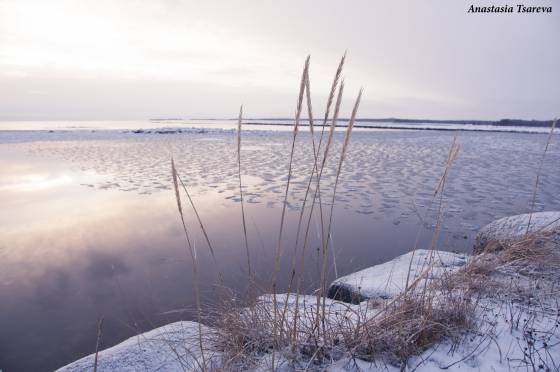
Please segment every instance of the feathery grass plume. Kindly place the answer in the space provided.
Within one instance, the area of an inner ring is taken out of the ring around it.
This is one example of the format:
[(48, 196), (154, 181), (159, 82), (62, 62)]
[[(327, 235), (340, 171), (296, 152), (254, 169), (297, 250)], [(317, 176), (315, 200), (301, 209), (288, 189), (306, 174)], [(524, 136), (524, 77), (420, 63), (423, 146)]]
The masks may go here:
[[(227, 297), (223, 309), (216, 309), (215, 345), (224, 355), (222, 369), (227, 370), (252, 370), (265, 358), (272, 357), (272, 369), (275, 370), (275, 353), (282, 353), (284, 358), (293, 359), (287, 368), (322, 368), (336, 360), (342, 355), (375, 361), (387, 355), (398, 358), (399, 362), (419, 353), (443, 338), (467, 329), (470, 324), (472, 297), (465, 297), (461, 291), (447, 291), (437, 288), (427, 296), (427, 302), (417, 291), (407, 296), (398, 295), (395, 299), (372, 311), (371, 305), (355, 308), (337, 303), (333, 310), (327, 305), (324, 294), (326, 287), (326, 257), (329, 248), (334, 206), (339, 179), (348, 148), (362, 94), (360, 89), (342, 144), (333, 191), (327, 230), (321, 227), (323, 262), (320, 292), (317, 290), (317, 308), (314, 297), (306, 303), (306, 296), (302, 297), (303, 309), (298, 306), (299, 286), (302, 276), (297, 277), (296, 307), (292, 307), (290, 289), (285, 297), (276, 293), (259, 297), (249, 298), (249, 304), (241, 304), (232, 296)], [(320, 148), (315, 149), (314, 126), (311, 104), (309, 68), (307, 62), (302, 79), (305, 84), (302, 91), (306, 94), (314, 156), (314, 162), (309, 191), (315, 175), (319, 186), (329, 153), (333, 140), (345, 83), (340, 84), (333, 117), (322, 160)], [(302, 92), (301, 86), (292, 145), (292, 157), (297, 132), (298, 118), (301, 112)], [(429, 277), (429, 267), (410, 286), (411, 291), (420, 285), (422, 279)], [(447, 170), (436, 188), (435, 196), (442, 194), (447, 176)], [(447, 163), (448, 168), (458, 154), (458, 147), (452, 146)], [(321, 190), (317, 187), (313, 196), (312, 208)], [(307, 238), (307, 234), (302, 249), (302, 274), (304, 267), (303, 261)], [(277, 250), (278, 258), (282, 253), (282, 243)], [(292, 280), (294, 276), (295, 265), (292, 259)], [(284, 208), (287, 203), (287, 192), (284, 198)], [(321, 311), (320, 297), (324, 300)], [(290, 173), (293, 158), (290, 156)], [(339, 83), (334, 83), (334, 93)], [(300, 247), (296, 243), (294, 253)], [(291, 346), (292, 354), (286, 349)], [(241, 141), (238, 136), (238, 150)], [(289, 301), (288, 316), (286, 310)], [(279, 242), (283, 239), (280, 233)]]
[[(340, 61), (335, 74), (331, 87), (328, 98), (324, 116), (321, 126), (321, 133), (318, 145), (316, 149), (314, 147), (314, 162), (308, 184), (306, 190), (306, 196), (300, 213), (296, 237), (296, 242), (298, 241), (299, 233), (301, 226), (301, 222), (305, 209), (304, 208), (314, 174), (316, 175), (316, 188), (313, 197), (306, 229), (304, 241), (304, 247), (301, 252), (303, 256), (306, 247), (310, 224), (317, 197), (319, 200), (319, 204), (321, 227), (321, 235), (324, 235), (324, 225), (320, 190), (319, 171), (318, 159), (322, 144), (325, 128), (330, 114), (331, 108), (336, 92), (345, 61), (346, 55), (346, 51)], [(308, 102), (308, 106), (310, 118), (310, 127), (312, 127), (312, 134), (314, 133), (314, 125), (312, 125), (311, 102), (309, 97)], [(310, 86), (309, 81), (307, 81), (308, 90), (310, 93)], [(312, 136), (313, 146), (315, 146), (314, 137)]]
[(336, 89), (342, 73), (345, 61), (346, 55), (346, 51), (340, 61), (336, 71), (335, 76), (331, 85), (331, 89), (328, 98), (324, 118), (323, 117), (322, 129), (318, 148), (320, 149), (323, 137), (325, 127), (328, 121), (328, 118), (330, 114), (330, 110), (335, 97)]
[(330, 148), (336, 127), (341, 103), (344, 89), (344, 79), (342, 79), (340, 83), (334, 114), (329, 131), (326, 143), (318, 178), (318, 183), (320, 183), (321, 178), (328, 156)]
[(321, 295), (323, 298), (322, 310), (324, 319), (325, 309), (325, 299), (327, 272), (327, 260), (329, 244), (332, 226), (334, 208), (337, 188), (342, 167), (352, 131), (363, 92), (363, 88), (361, 88), (358, 95), (353, 108), (350, 121), (349, 121), (344, 140), (342, 148), (339, 162), (336, 174), (334, 186), (332, 195), (330, 212), (326, 235), (326, 239), (324, 244), (323, 250), (321, 278)]
[[(327, 104), (321, 128), (321, 133), (317, 149), (317, 158), (319, 155), (323, 140), (325, 130), (331, 110), (332, 103), (333, 103), (337, 87), (340, 81), (346, 57), (346, 50), (343, 56), (342, 56), (338, 66), (332, 83), (327, 102)], [(316, 172), (317, 180), (316, 190), (313, 198), (308, 225), (309, 226), (315, 203), (317, 198), (319, 199), (320, 220), (321, 226), (321, 236), (324, 236), (324, 224), (320, 188), (320, 183), (318, 175), (318, 162), (315, 160), (312, 171), (311, 178), (313, 177), (313, 172)], [(309, 233), (306, 230), (306, 235)]]
[[(346, 52), (341, 59), (335, 74), (331, 87), (324, 116), (319, 144), (316, 152), (317, 154), (310, 177), (310, 181), (313, 177), (313, 174), (316, 173), (316, 188), (313, 196), (308, 219), (307, 221), (302, 251), (302, 261), (303, 263), (305, 250), (307, 246), (312, 217), (317, 198), (319, 198), (319, 204), (321, 228), (321, 234), (322, 240), (324, 235), (324, 224), (320, 188), (320, 182), (318, 160), (324, 134), (324, 130), (327, 123), (333, 101), (343, 68), (346, 56)], [(303, 216), (303, 208), (300, 215), (300, 220)], [(307, 187), (308, 191), (310, 188), (310, 182)]]
[(200, 287), (198, 271), (198, 261), (196, 247), (191, 242), (185, 221), (182, 206), (178, 184), (179, 179), (173, 158), (171, 158), (172, 177), (177, 204), (185, 236), (193, 264), (192, 267), (195, 285), (195, 298), (197, 309), (197, 315), (199, 339), (198, 338), (202, 361), (203, 371), (206, 371), (206, 362), (202, 338), (202, 325), (201, 321), (202, 315), (200, 293)]
[(533, 192), (530, 213), (525, 235), (529, 233), (532, 217), (534, 210), (540, 175), (543, 167), (546, 154), (550, 143), (552, 138), (553, 133), (557, 123), (557, 117), (553, 121), (547, 140), (537, 172)]
[(308, 56), (305, 62), (304, 69), (302, 74), (295, 118), (293, 130), (293, 135), (289, 160), (288, 169), (288, 175), (284, 195), (280, 224), (275, 261), (275, 267), (273, 275), (273, 286), (275, 289), (276, 283), (276, 277), (279, 264), (279, 260), (282, 254), (282, 241), (285, 217), (289, 188), (292, 175), (293, 157), (295, 149), (295, 144), (299, 128), (299, 124), (302, 106), (306, 75), (308, 71), (310, 55)]
[[(277, 277), (279, 269), (280, 261), (282, 254), (282, 240), (287, 203), (288, 195), (292, 173), (293, 158), (301, 113), (302, 107), (303, 97), (305, 86), (305, 81), (309, 66), (310, 55), (306, 59), (300, 83), (300, 87), (294, 124), (293, 135), (289, 161), (288, 170), (288, 174), (285, 191), (281, 215), (277, 248), (275, 258), (275, 263), (272, 280), (273, 299), (274, 309), (274, 315), (275, 319), (274, 324), (274, 335), (277, 336), (277, 301), (276, 297), (277, 291), (276, 287), (277, 285)], [(274, 350), (273, 348), (272, 361), (272, 367), (274, 370)]]
[(244, 238), (247, 260), (248, 277), (250, 279), (252, 275), (251, 266), (250, 253), (249, 249), (247, 231), (245, 214), (244, 205), (244, 201), (242, 185), (241, 164), (241, 135), (242, 125), (243, 107), (241, 104), (238, 119), (238, 124), (237, 149), (238, 171), (239, 181), (240, 201), (241, 205), (242, 219)]
[[(301, 254), (300, 273), (297, 279), (296, 296), (296, 311), (294, 320), (298, 318), (299, 302), (299, 295), (301, 291), (302, 276), (305, 269), (305, 252), (307, 245), (309, 233), (309, 229), (314, 210), (314, 206), (317, 198), (319, 199), (319, 209), (322, 235), (324, 231), (324, 226), (322, 205), (318, 173), (319, 165), (318, 167), (320, 149), (325, 127), (330, 113), (331, 108), (343, 67), (346, 55), (346, 52), (341, 59), (337, 68), (331, 87), (327, 102), (324, 118), (321, 127), (321, 136), (318, 146), (316, 146), (315, 139), (314, 123), (312, 111), (312, 105), (309, 71), (306, 80), (306, 93), (309, 122), (312, 142), (314, 163), (309, 179), (299, 216), (296, 234), (296, 240), (294, 248), (294, 256), (297, 256), (297, 249), (306, 205), (314, 175), (316, 176), (317, 183), (310, 210)], [(297, 322), (294, 322), (293, 329), (293, 337), (292, 350), (295, 346), (295, 336), (297, 333)], [(293, 284), (290, 280), (290, 288), (288, 292), (290, 292)], [(292, 281), (296, 271), (292, 271)]]
[[(301, 209), (297, 227), (296, 235), (296, 239), (294, 247), (294, 254), (296, 254), (297, 250), (302, 223), (304, 213), (313, 177), (316, 172), (318, 168), (318, 149), (316, 145), (315, 140), (314, 124), (312, 107), (311, 94), (309, 71), (308, 72), (305, 83), (306, 83), (305, 92), (306, 90), (306, 100), (308, 111), (308, 118), (312, 144), (313, 156), (314, 160), (313, 167), (306, 189)], [(322, 216), (322, 207), (320, 202), (319, 204), (321, 211)]]
[[(314, 175), (318, 175), (318, 160), (321, 143), (316, 147), (315, 138), (314, 123), (312, 111), (310, 80), (308, 72), (306, 83), (306, 93), (308, 112), (310, 130), (314, 155), (314, 161), (312, 170), (310, 175), (299, 216), (296, 234), (295, 252), (297, 252), (297, 248), (306, 204)], [(330, 113), (330, 110), (344, 63), (346, 54), (341, 59), (334, 77), (329, 96), (322, 125), (321, 140), (323, 135), (324, 129)], [(315, 197), (319, 197), (319, 205), (321, 220), (321, 225), (323, 226), (323, 216), (319, 181), (316, 183), (317, 190), (310, 211), (310, 219), (312, 215), (315, 202)], [(304, 253), (302, 249), (302, 255)]]
[[(287, 293), (292, 293), (292, 288), (297, 269), (298, 248), (299, 238), (303, 218), (309, 193), (314, 174), (317, 168), (318, 156), (315, 140), (314, 123), (312, 106), (310, 80), (310, 73), (308, 69), (305, 83), (306, 101), (307, 105), (308, 117), (312, 146), (314, 162), (313, 170), (309, 178), (308, 184), (305, 193), (298, 221), (292, 263), (292, 272)], [(304, 256), (302, 256), (301, 269), (297, 282), (295, 306), (295, 311), (292, 334), (292, 351), (295, 351), (296, 345), (297, 323), (299, 308), (299, 296), (300, 292), (301, 276), (304, 270)], [(282, 316), (283, 319), (286, 314), (288, 302), (286, 300)], [(322, 207), (320, 203), (320, 212), (322, 216)]]

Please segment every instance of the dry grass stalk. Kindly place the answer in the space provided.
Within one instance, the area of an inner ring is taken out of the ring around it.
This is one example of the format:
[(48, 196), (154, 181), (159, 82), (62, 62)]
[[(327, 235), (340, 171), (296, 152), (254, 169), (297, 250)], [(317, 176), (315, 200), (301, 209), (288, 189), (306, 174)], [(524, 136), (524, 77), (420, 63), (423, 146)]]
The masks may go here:
[[(303, 201), (298, 222), (294, 247), (294, 250), (292, 258), (291, 275), (287, 292), (291, 293), (293, 288), (296, 272), (297, 270), (298, 246), (302, 220), (304, 213), (309, 192), (314, 173), (312, 171), (306, 190)], [(308, 117), (314, 161), (314, 170), (316, 167), (318, 154), (317, 153), (314, 132), (314, 126), (312, 106), (309, 67), (305, 79), (305, 88)], [(293, 322), (292, 339), (292, 350), (295, 350), (296, 346), (297, 320)], [(298, 287), (296, 290), (296, 314), (294, 320), (298, 318), (297, 310), (299, 303), (299, 296), (300, 290), (299, 285), (300, 281), (298, 277)], [(282, 314), (281, 321), (283, 322), (286, 316), (288, 303), (286, 301)], [(301, 268), (302, 273), (304, 268), (302, 263)], [(322, 213), (322, 207), (321, 209), (321, 215)], [(301, 272), (300, 274), (299, 273), (301, 279)]]
[[(320, 283), (321, 287), (311, 306), (306, 306), (304, 302), (300, 313), (299, 299), (301, 274), (298, 278), (296, 294), (296, 307), (288, 309), (288, 296), (284, 300), (284, 306), (279, 309), (276, 288), (276, 281), (283, 249), (282, 245), (284, 222), (291, 177), (294, 151), (303, 101), (304, 92), (306, 96), (314, 156), (314, 162), (306, 194), (305, 203), (314, 177), (317, 181), (301, 254), (302, 260), (301, 270), (304, 270), (304, 252), (307, 244), (310, 222), (316, 200), (320, 195), (320, 182), (332, 144), (343, 94), (344, 82), (338, 83), (345, 57), (340, 62), (329, 97), (319, 145), (315, 147), (313, 115), (311, 105), (308, 56), (300, 84), (290, 157), (272, 281), (272, 303), (251, 297), (247, 303), (242, 304), (235, 300), (228, 300), (211, 317), (216, 330), (212, 342), (220, 350), (225, 352), (224, 369), (229, 370), (251, 369), (259, 358), (267, 354), (272, 355), (272, 368), (275, 369), (275, 353), (284, 352), (290, 347), (292, 360), (308, 361), (306, 369), (312, 364), (320, 366), (336, 358), (343, 351), (350, 351), (354, 356), (368, 360), (387, 357), (390, 362), (401, 362), (448, 336), (472, 326), (472, 286), (462, 287), (447, 279), (435, 290), (424, 288), (421, 294), (417, 286), (429, 273), (431, 264), (407, 287), (408, 293), (378, 306), (375, 313), (348, 305), (342, 317), (326, 311), (325, 291), (327, 268), (326, 261), (333, 218), (333, 211), (337, 188), (362, 92), (358, 95), (345, 136), (336, 173), (329, 218), (326, 234), (321, 210), (321, 236), (323, 251)], [(179, 178), (172, 159), (172, 170), (177, 203), (189, 247), (193, 258), (196, 287), (198, 283), (196, 249), (191, 245), (183, 214), (178, 187)], [(448, 171), (457, 156), (458, 148), (455, 139), (449, 153), (445, 171), (436, 189), (434, 197), (443, 194)], [(337, 87), (338, 93), (333, 116), (321, 161), (319, 159), (324, 131)], [(290, 283), (290, 290), (295, 277), (298, 240), (305, 207), (302, 207), (292, 262), (292, 277)], [(242, 195), (241, 168), (241, 108), (238, 123), (238, 159), (240, 192)], [(202, 365), (205, 370), (207, 365), (202, 347), (201, 314), (198, 288), (196, 292), (199, 326), (199, 341), (203, 359)], [(244, 230), (249, 272), (251, 271), (246, 229), (244, 220)], [(244, 219), (243, 200), (242, 213)]]
[(277, 245), (275, 260), (275, 266), (273, 274), (272, 285), (274, 290), (276, 287), (276, 278), (279, 267), (279, 262), (283, 251), (282, 246), (282, 242), (286, 210), (288, 201), (288, 195), (292, 174), (293, 158), (296, 140), (299, 128), (299, 124), (305, 87), (305, 80), (309, 65), (309, 56), (308, 56), (305, 63), (301, 79), (299, 95), (297, 103), (296, 117), (294, 123), (293, 135), (289, 160), (287, 181), (284, 194), (282, 210)]
[[(212, 257), (215, 266), (218, 268), (217, 262), (214, 249), (212, 245), (208, 234), (192, 198), (185, 184), (177, 172), (176, 173), (176, 177), (181, 185), (185, 193), (194, 212), (206, 242)], [(223, 281), (223, 277), (220, 271), (218, 269), (218, 273), (220, 280), (220, 282)]]
[[(302, 252), (301, 251), (302, 259), (302, 263), (304, 263), (304, 256), (307, 245), (314, 208), (314, 207), (318, 198), (319, 200), (320, 221), (322, 242), (324, 239), (324, 224), (322, 206), (320, 188), (320, 183), (318, 157), (320, 152), (324, 134), (324, 131), (329, 117), (331, 108), (336, 92), (345, 61), (346, 54), (344, 54), (340, 61), (334, 77), (328, 99), (322, 126), (320, 139), (317, 147), (315, 159), (306, 192), (310, 191), (311, 182), (315, 173), (316, 177), (316, 188), (314, 192), (305, 231)], [(300, 215), (300, 221), (298, 221), (298, 231), (300, 230), (301, 224), (301, 220), (303, 217), (304, 210), (303, 206)]]
[(238, 160), (238, 169), (239, 183), (240, 199), (241, 207), (244, 238), (247, 260), (248, 276), (250, 280), (252, 276), (250, 254), (248, 242), (246, 222), (244, 206), (244, 202), (242, 185), (241, 164), (241, 134), (242, 126), (243, 106), (241, 105), (239, 113), (238, 122), (237, 150)]
[[(298, 254), (299, 240), (303, 219), (309, 194), (314, 176), (318, 179), (318, 160), (320, 144), (318, 148), (316, 145), (311, 95), (310, 74), (308, 69), (305, 84), (306, 100), (308, 111), (308, 118), (312, 144), (313, 156), (314, 161), (312, 170), (307, 185), (298, 220), (292, 265), (292, 274), (289, 285), (288, 294), (292, 291), (293, 280), (295, 279), (297, 258)], [(332, 103), (344, 64), (345, 56), (344, 54), (337, 68), (328, 99), (321, 131), (321, 141), (324, 132), (324, 128), (328, 119)], [(304, 243), (301, 254), (299, 276), (297, 279), (296, 298), (296, 311), (294, 319), (298, 319), (299, 301), (299, 295), (301, 291), (301, 286), (302, 274), (305, 269), (305, 249), (309, 230), (307, 229)], [(316, 193), (309, 214), (308, 228), (312, 219), (316, 196), (319, 200), (319, 209), (321, 225), (321, 230), (324, 231), (323, 214), (320, 187), (320, 182), (316, 183)], [(295, 336), (297, 333), (297, 321), (293, 321), (293, 338), (292, 349), (295, 349)]]
[(326, 111), (325, 109), (325, 114), (323, 120), (321, 134), (319, 143), (318, 150), (320, 150), (323, 138), (324, 130), (326, 125), (328, 121), (328, 118), (330, 114), (330, 110), (335, 97), (336, 89), (340, 80), (344, 65), (346, 56), (346, 52), (345, 52), (339, 63), (338, 67), (336, 71), (334, 79), (331, 85), (331, 89), (328, 97)]
[[(342, 80), (339, 87), (338, 94), (333, 117), (331, 124), (327, 141), (320, 169), (317, 178), (317, 183), (319, 184), (321, 180), (322, 174), (325, 167), (326, 161), (328, 157), (328, 153), (331, 145), (338, 118), (341, 103), (344, 89), (344, 80)], [(320, 325), (321, 321), (319, 316), (321, 305), (321, 296), (323, 295), (323, 291), (319, 291), (316, 296), (316, 311), (317, 317), (315, 322), (315, 326), (318, 334), (319, 334)], [(328, 239), (328, 237), (325, 238), (323, 229), (322, 234), (322, 246), (325, 247), (325, 239)], [(320, 283), (323, 283), (324, 270), (321, 270), (321, 276)], [(315, 192), (314, 199), (315, 203)]]
[(540, 175), (543, 167), (547, 151), (552, 138), (553, 133), (557, 123), (558, 119), (554, 119), (547, 140), (536, 175), (535, 183), (533, 191), (530, 211), (529, 218), (526, 231), (526, 234), (529, 234), (530, 227), (531, 225), (532, 215), (534, 211), (535, 207), (536, 197), (537, 194)]
[(98, 323), (97, 334), (95, 351), (94, 364), (94, 369), (93, 367), (94, 372), (97, 372), (98, 362), (98, 355), (101, 342), (102, 333), (102, 329), (104, 318), (102, 316)]
[[(274, 315), (277, 316), (277, 303), (276, 299), (277, 289), (277, 277), (280, 265), (280, 261), (283, 251), (282, 242), (286, 211), (288, 199), (288, 195), (292, 173), (293, 158), (301, 113), (306, 77), (308, 72), (310, 56), (308, 56), (305, 61), (304, 68), (301, 79), (296, 111), (290, 155), (288, 169), (288, 173), (282, 208), (279, 231), (275, 260), (272, 279), (272, 288), (274, 299)], [(275, 336), (277, 329), (276, 318), (274, 324)], [(274, 350), (273, 348), (272, 365), (274, 370)]]
[[(324, 231), (324, 224), (321, 199), (320, 186), (320, 182), (318, 174), (318, 158), (321, 148), (325, 130), (338, 85), (341, 78), (346, 56), (346, 51), (340, 61), (338, 66), (331, 86), (323, 119), (321, 126), (321, 133), (315, 156), (313, 167), (310, 178), (310, 183), (314, 173), (317, 175), (316, 180), (316, 188), (311, 207), (310, 215), (310, 219), (313, 213), (313, 209), (316, 199), (319, 199), (320, 218), (321, 226), (321, 234), (323, 237)], [(308, 231), (306, 231), (306, 236), (308, 235)], [(307, 225), (309, 228), (309, 220)]]
[(328, 227), (327, 225), (326, 237), (323, 248), (322, 266), (321, 275), (321, 295), (323, 298), (322, 313), (324, 319), (325, 313), (325, 303), (327, 282), (326, 284), (327, 276), (327, 260), (333, 217), (334, 208), (337, 189), (342, 168), (350, 138), (363, 92), (361, 88), (354, 105), (349, 123), (346, 132), (342, 148), (339, 162), (336, 174), (334, 187), (332, 195), (330, 213)]
[(189, 233), (188, 232), (185, 221), (183, 211), (181, 199), (178, 184), (178, 176), (173, 158), (171, 159), (172, 175), (173, 181), (175, 194), (178, 210), (181, 220), (190, 255), (193, 260), (193, 262), (196, 261), (196, 251), (191, 242)]
[(202, 337), (202, 325), (201, 321), (202, 315), (200, 293), (200, 287), (198, 271), (198, 261), (196, 247), (191, 242), (184, 218), (178, 183), (178, 176), (173, 158), (171, 160), (172, 176), (176, 200), (187, 244), (193, 263), (192, 267), (195, 285), (194, 284), (195, 292), (195, 298), (197, 309), (197, 316), (199, 336), (199, 344), (202, 360), (203, 371), (206, 371), (207, 363), (206, 362)]
[[(429, 262), (428, 267), (433, 261), (433, 254), (442, 224), (443, 212), (443, 193), (450, 168), (457, 158), (460, 147), (457, 142), (457, 138), (455, 135), (449, 150), (443, 173), (435, 189), (434, 194), (430, 202), (430, 206), (432, 205), (438, 195), (440, 195), (436, 225), (434, 233), (432, 237), (430, 257), (428, 261)], [(412, 265), (418, 245), (421, 229), (419, 229), (416, 236), (409, 264), (404, 293), (406, 294), (409, 290), (410, 276)]]

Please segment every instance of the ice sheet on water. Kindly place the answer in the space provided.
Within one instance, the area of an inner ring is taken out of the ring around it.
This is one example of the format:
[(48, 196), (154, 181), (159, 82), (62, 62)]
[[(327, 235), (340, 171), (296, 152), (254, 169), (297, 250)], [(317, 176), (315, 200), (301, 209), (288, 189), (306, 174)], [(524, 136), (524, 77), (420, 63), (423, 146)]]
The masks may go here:
[[(445, 225), (463, 229), (459, 224), (467, 219), (472, 227), (481, 226), (497, 218), (525, 211), (531, 198), (536, 166), (542, 157), (546, 135), (499, 133), (465, 132), (460, 134), (461, 152), (448, 177), (443, 200), (434, 199), (435, 187), (442, 173), (454, 133), (429, 131), (389, 131), (385, 132), (357, 132), (353, 134), (338, 186), (337, 207), (352, 209), (366, 216), (395, 220), (405, 212), (424, 217), (437, 213), (440, 200), (447, 209)], [(85, 171), (93, 171), (104, 176), (104, 183), (93, 184), (95, 189), (112, 188), (124, 191), (148, 194), (171, 189), (170, 157), (174, 157), (179, 173), (194, 195), (213, 190), (238, 202), (237, 153), (237, 138), (234, 130), (184, 129), (179, 132), (159, 133), (148, 130), (138, 133), (122, 131), (0, 131), (0, 143), (23, 147), (31, 156), (50, 157), (71, 163)], [(287, 176), (292, 133), (284, 132), (246, 130), (243, 134), (241, 159), (243, 179), (248, 203), (265, 203), (270, 207), (279, 206), (283, 198)], [(302, 132), (295, 147), (289, 201), (290, 208), (299, 209), (305, 193), (314, 160), (309, 133)], [(536, 208), (560, 209), (560, 200), (556, 197), (560, 176), (559, 172), (546, 172), (541, 176)], [(343, 134), (337, 132), (322, 178), (321, 186), (323, 203), (330, 202)], [(545, 162), (545, 169), (555, 169), (560, 162), (560, 147), (550, 145)]]

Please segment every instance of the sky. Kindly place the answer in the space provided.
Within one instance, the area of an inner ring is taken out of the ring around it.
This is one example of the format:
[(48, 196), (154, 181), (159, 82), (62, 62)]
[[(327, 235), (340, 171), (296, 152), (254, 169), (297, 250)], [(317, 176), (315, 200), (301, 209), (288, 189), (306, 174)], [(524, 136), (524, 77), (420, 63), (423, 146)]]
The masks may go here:
[(560, 3), (550, 0), (528, 0), (525, 5), (552, 6), (552, 14), (467, 14), (470, 5), (492, 5), (490, 1), (434, 0), (367, 0), (339, 1), (284, 0), (191, 1), (169, 0), (152, 1), (136, 0), (0, 0), (0, 120), (102, 120), (164, 118), (235, 118), (240, 104), (244, 104), (246, 117), (290, 117), (294, 114), (301, 70), (306, 56), (311, 55), (311, 88), (315, 112), (322, 112), (339, 58), (348, 51), (344, 74), (346, 87), (341, 116), (348, 117), (360, 86), (365, 89), (359, 113), (360, 118), (498, 119), (503, 118), (549, 119), (560, 114)]

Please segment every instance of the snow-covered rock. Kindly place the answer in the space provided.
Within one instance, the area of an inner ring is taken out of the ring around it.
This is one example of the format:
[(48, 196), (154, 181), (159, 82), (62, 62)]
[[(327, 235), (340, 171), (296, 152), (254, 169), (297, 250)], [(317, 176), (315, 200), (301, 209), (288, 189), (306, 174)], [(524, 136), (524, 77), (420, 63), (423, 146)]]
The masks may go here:
[(426, 279), (431, 280), (438, 277), (445, 271), (456, 270), (466, 264), (466, 255), (442, 251), (418, 250), (400, 256), (388, 262), (370, 267), (337, 279), (329, 287), (327, 295), (329, 298), (351, 303), (358, 303), (368, 299), (389, 299), (403, 291), (406, 285), (407, 278), (410, 266), (409, 284), (424, 271), (432, 256), (434, 265)]
[[(110, 348), (99, 352), (97, 369), (99, 372), (106, 371), (173, 371), (196, 370), (198, 364), (202, 361), (199, 343), (199, 328), (198, 323), (189, 321), (182, 321), (166, 325), (130, 338), (121, 343)], [(95, 354), (91, 354), (59, 369), (58, 372), (71, 372), (94, 371)], [(218, 357), (216, 353), (205, 352), (205, 357), (207, 362)], [(208, 328), (202, 325), (202, 331), (203, 335), (208, 332)]]
[(540, 212), (529, 214), (524, 214), (507, 217), (496, 220), (485, 226), (478, 233), (473, 250), (475, 254), (481, 253), (489, 242), (496, 241), (509, 241), (516, 240), (523, 237), (527, 232), (527, 228), (529, 225), (529, 233), (539, 231), (553, 233), (554, 238), (560, 240), (560, 212), (556, 211), (550, 211), (548, 212)]

